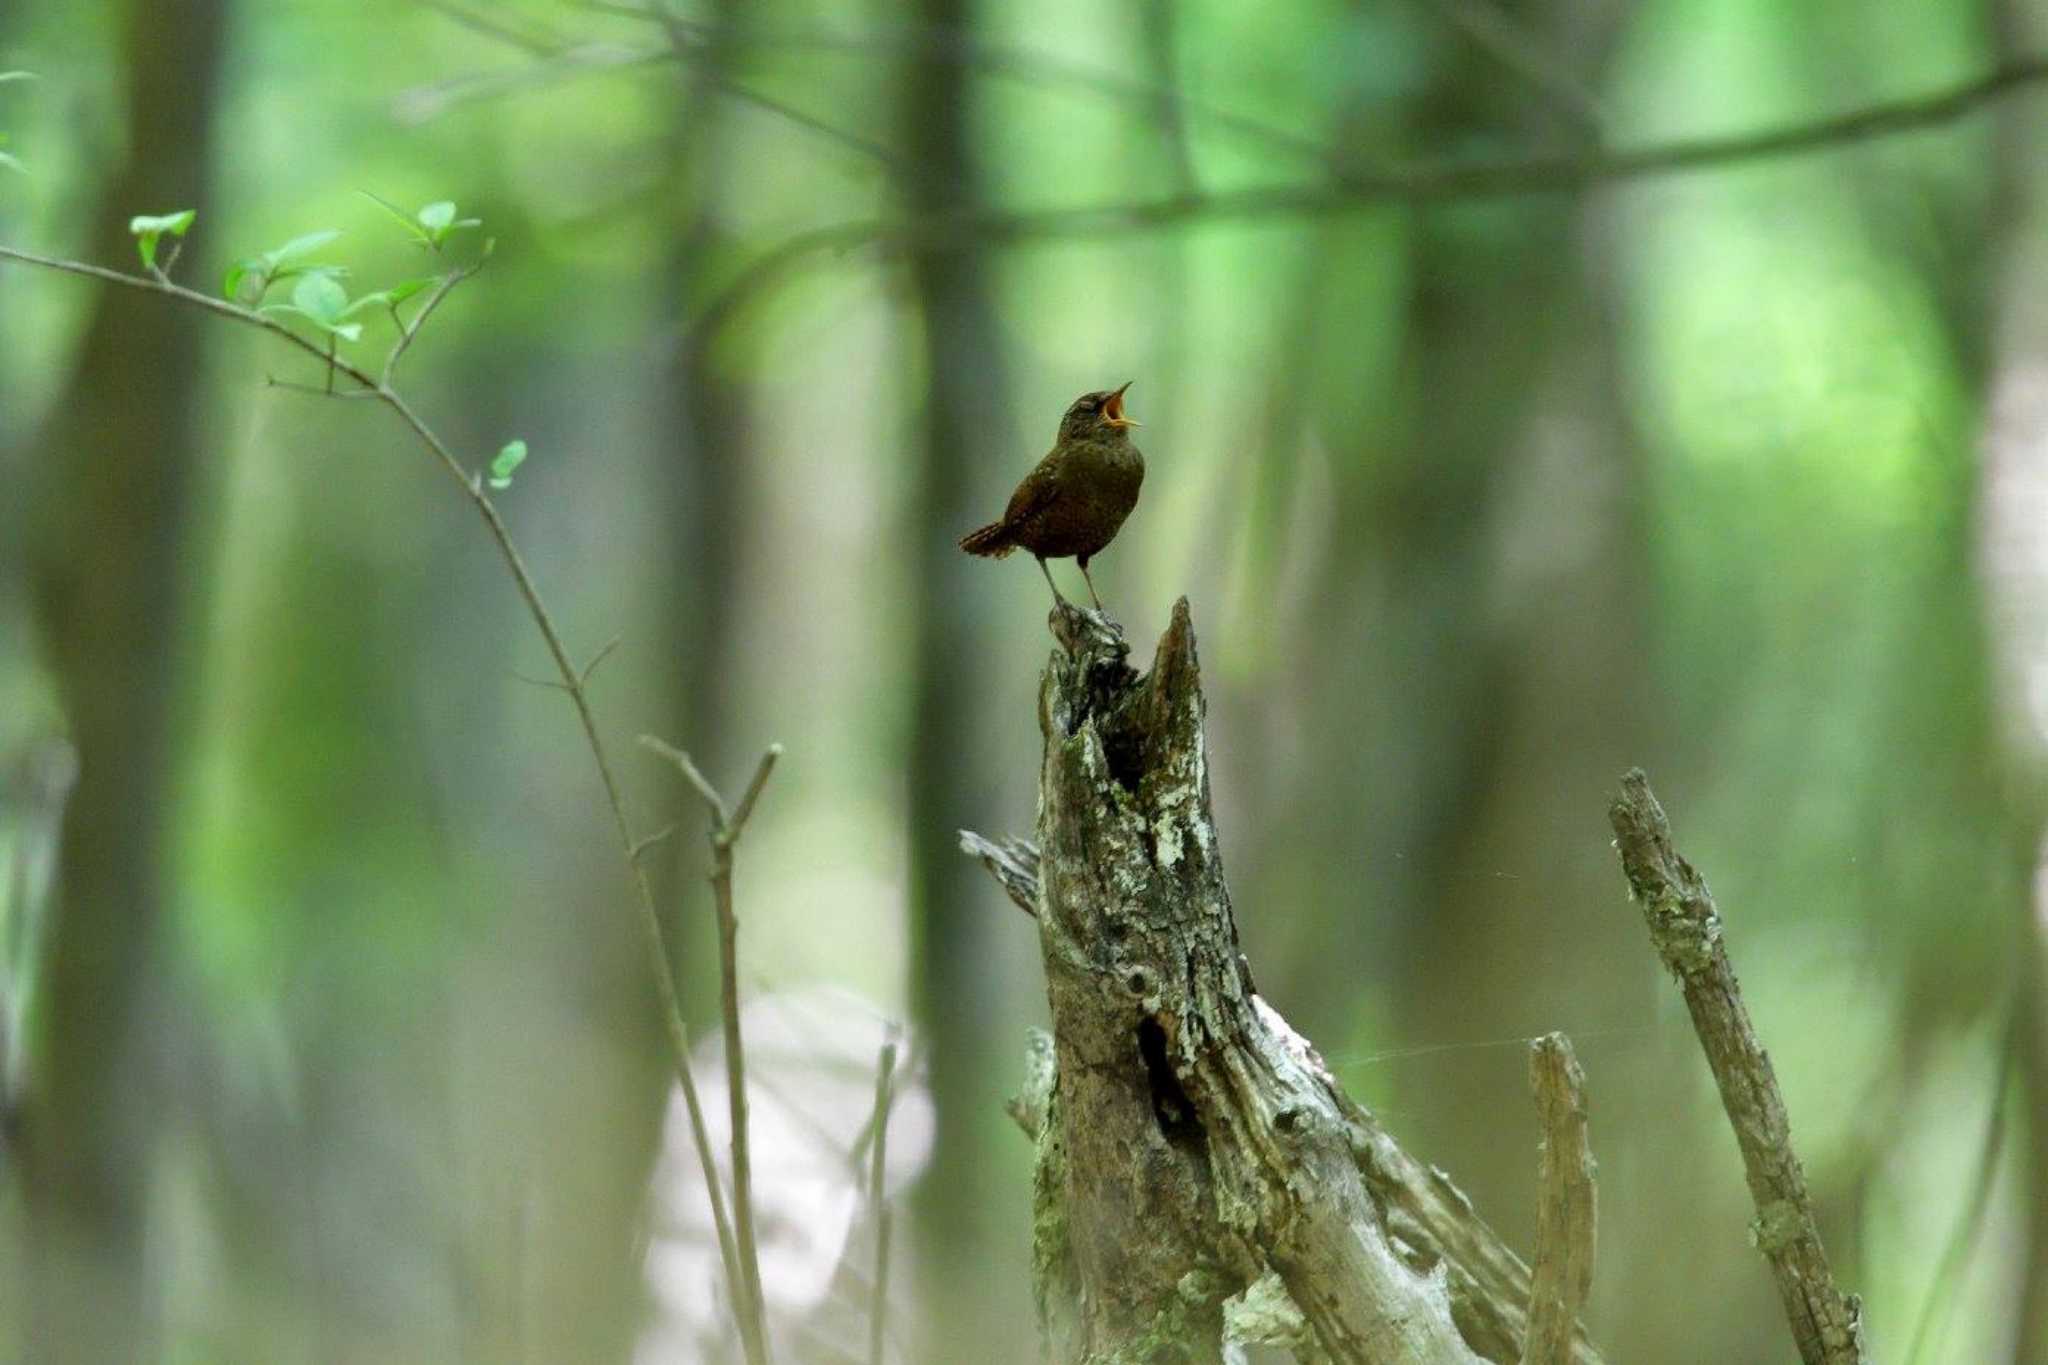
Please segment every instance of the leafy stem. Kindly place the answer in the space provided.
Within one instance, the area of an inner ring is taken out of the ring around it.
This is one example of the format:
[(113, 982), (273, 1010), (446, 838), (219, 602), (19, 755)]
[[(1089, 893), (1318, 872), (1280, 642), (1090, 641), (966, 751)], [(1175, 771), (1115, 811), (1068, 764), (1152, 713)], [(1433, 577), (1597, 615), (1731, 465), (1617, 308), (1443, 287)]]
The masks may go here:
[[(670, 960), (651, 884), (638, 856), (645, 844), (634, 834), (614, 768), (590, 703), (588, 682), (592, 665), (580, 668), (573, 660), (559, 628), (481, 477), (471, 477), (455, 454), (389, 382), (397, 360), (412, 343), (426, 319), (453, 288), (474, 273), (481, 263), (449, 272), (400, 335), (378, 376), (337, 352), (338, 329), (323, 326), (324, 345), (294, 331), (271, 314), (178, 285), (158, 270), (145, 277), (92, 264), (44, 255), (0, 244), (0, 259), (156, 295), (269, 334), (318, 361), (327, 371), (327, 388), (310, 391), (335, 397), (372, 399), (390, 410), (451, 478), (479, 514), (555, 667), (561, 689), (569, 697), (600, 780), (632, 887), (677, 1076), (692, 1116), (702, 1113), (689, 1063), (690, 1040), (668, 964)], [(700, 1163), (716, 1200), (720, 1177), (701, 1122), (693, 1125)], [(721, 1250), (730, 1269), (738, 1264), (730, 1228), (721, 1227)], [(358, 388), (335, 390), (336, 378), (352, 382)]]

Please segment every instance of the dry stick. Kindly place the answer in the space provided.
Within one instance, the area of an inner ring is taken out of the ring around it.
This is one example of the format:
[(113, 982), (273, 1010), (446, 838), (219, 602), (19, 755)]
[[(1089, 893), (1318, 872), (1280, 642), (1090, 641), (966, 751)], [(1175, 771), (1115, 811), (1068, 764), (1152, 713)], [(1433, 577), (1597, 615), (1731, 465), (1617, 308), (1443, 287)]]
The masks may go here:
[(729, 811), (721, 795), (702, 774), (687, 753), (647, 734), (638, 738), (642, 747), (673, 764), (705, 801), (713, 819), (709, 837), (713, 858), (710, 878), (719, 933), (722, 1014), (730, 1116), (734, 1230), (744, 1302), (742, 1317), (743, 1339), (751, 1333), (750, 1360), (766, 1360), (768, 1351), (751, 1186), (751, 1167), (745, 1058), (740, 1022), (736, 951), (737, 923), (733, 894), (734, 848), (783, 749), (778, 743), (769, 745), (738, 805)]
[[(650, 884), (637, 856), (640, 850), (624, 808), (622, 797), (589, 703), (584, 675), (574, 667), (559, 631), (494, 504), (484, 492), (481, 477), (466, 474), (451, 451), (390, 386), (349, 361), (330, 357), (320, 347), (267, 315), (164, 280), (155, 280), (85, 263), (40, 255), (0, 245), (0, 258), (160, 295), (272, 334), (361, 386), (361, 391), (391, 409), (448, 472), (482, 516), (561, 677), (561, 686), (574, 706), (596, 768), (637, 895), (637, 904), (663, 1017), (707, 1185), (715, 1227), (729, 1281), (739, 1293), (736, 1248), (689, 1063), (689, 1042), (668, 964), (668, 954)], [(386, 374), (417, 332), (423, 309), (387, 361)], [(453, 284), (445, 282), (427, 307), (437, 304)], [(457, 282), (475, 271), (470, 266), (449, 277)]]
[(1572, 1359), (1577, 1319), (1589, 1292), (1595, 1257), (1596, 1193), (1594, 1179), (1595, 1165), (1588, 1146), (1583, 1074), (1566, 1035), (1554, 1032), (1533, 1041), (1530, 1051), (1530, 1076), (1544, 1132), (1539, 1178), (1539, 1199), (1528, 1328), (1520, 1365), (1564, 1365)]
[(1860, 1299), (1840, 1293), (1826, 1258), (1801, 1166), (1791, 1145), (1787, 1113), (1772, 1065), (1757, 1037), (1725, 949), (1721, 920), (1704, 879), (1673, 849), (1667, 817), (1638, 768), (1622, 777), (1623, 792), (1609, 807), (1617, 848), (1633, 897), (1641, 907), (1656, 951), (1678, 981), (1740, 1148), (1757, 1214), (1751, 1228), (1753, 1241), (1769, 1261), (1802, 1360), (1808, 1365), (1865, 1365)]
[(871, 1293), (869, 1348), (869, 1365), (883, 1365), (889, 1260), (890, 1216), (885, 1189), (886, 1139), (897, 1053), (897, 1043), (892, 1031), (882, 1047), (879, 1060), (873, 1120), (874, 1140), (871, 1156), (869, 1188), (870, 1205), (875, 1222), (875, 1270)]

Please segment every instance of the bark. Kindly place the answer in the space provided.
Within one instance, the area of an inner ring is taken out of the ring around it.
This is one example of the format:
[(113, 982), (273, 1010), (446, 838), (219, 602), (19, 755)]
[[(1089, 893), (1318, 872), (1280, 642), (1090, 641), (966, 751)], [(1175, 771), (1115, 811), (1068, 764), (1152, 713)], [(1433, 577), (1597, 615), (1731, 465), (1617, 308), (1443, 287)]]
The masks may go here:
[[(1035, 1271), (1048, 1356), (1058, 1362), (1219, 1361), (1234, 1343), (1285, 1343), (1302, 1358), (1343, 1362), (1516, 1361), (1527, 1329), (1528, 1274), (1443, 1174), (1414, 1160), (1338, 1086), (1314, 1049), (1257, 995), (1238, 938), (1210, 808), (1201, 679), (1188, 607), (1178, 603), (1149, 675), (1132, 671), (1121, 637), (1078, 610), (1055, 611), (1053, 629), (1062, 642), (1044, 673), (1039, 711), (1044, 744), (1037, 846), (962, 838), (1039, 922), (1053, 1027), (1052, 1060), (1012, 1110), (1037, 1136)], [(1569, 1359), (1588, 1365), (1599, 1358), (1581, 1339)]]
[(1755, 1032), (1725, 948), (1720, 917), (1704, 879), (1674, 850), (1666, 817), (1639, 769), (1623, 778), (1623, 793), (1609, 809), (1617, 845), (1633, 898), (1640, 904), (1655, 948), (1679, 984), (1738, 1143), (1757, 1212), (1751, 1238), (1769, 1262), (1802, 1360), (1808, 1365), (1865, 1365), (1860, 1299), (1838, 1290), (1823, 1246), (1801, 1166), (1791, 1144), (1789, 1120), (1772, 1065)]
[(1540, 1169), (1536, 1251), (1532, 1279), (1530, 1321), (1521, 1365), (1545, 1365), (1568, 1360), (1577, 1318), (1591, 1286), (1596, 1242), (1595, 1166), (1588, 1145), (1583, 1073), (1567, 1038), (1559, 1032), (1536, 1039), (1531, 1048), (1531, 1080), (1542, 1122), (1544, 1137)]

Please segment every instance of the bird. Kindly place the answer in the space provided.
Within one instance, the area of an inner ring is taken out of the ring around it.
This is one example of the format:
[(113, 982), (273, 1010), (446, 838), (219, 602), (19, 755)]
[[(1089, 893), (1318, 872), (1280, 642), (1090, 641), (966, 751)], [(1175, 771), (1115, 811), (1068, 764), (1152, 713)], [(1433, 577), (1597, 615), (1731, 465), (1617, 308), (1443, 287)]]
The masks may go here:
[(1063, 415), (1053, 447), (1017, 486), (1001, 519), (962, 536), (959, 548), (973, 555), (1000, 559), (1019, 547), (1034, 555), (1059, 605), (1069, 605), (1050, 575), (1047, 559), (1075, 557), (1099, 614), (1105, 611), (1088, 571), (1089, 560), (1105, 548), (1116, 535), (1136, 503), (1144, 475), (1144, 458), (1129, 436), (1129, 429), (1141, 424), (1124, 413), (1124, 395), (1131, 381), (1116, 389), (1086, 393), (1074, 401)]

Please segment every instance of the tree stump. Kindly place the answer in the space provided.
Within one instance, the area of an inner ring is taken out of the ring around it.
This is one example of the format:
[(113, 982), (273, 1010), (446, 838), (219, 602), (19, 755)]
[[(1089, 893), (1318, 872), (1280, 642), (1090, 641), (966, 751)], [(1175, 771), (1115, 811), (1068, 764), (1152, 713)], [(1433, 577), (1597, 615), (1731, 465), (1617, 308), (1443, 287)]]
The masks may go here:
[[(1039, 923), (1053, 1031), (1013, 1112), (1037, 1141), (1034, 1266), (1046, 1358), (1057, 1363), (1220, 1362), (1253, 1343), (1291, 1348), (1300, 1360), (1444, 1365), (1519, 1360), (1527, 1324), (1529, 1274), (1443, 1173), (1414, 1161), (1337, 1084), (1313, 1048), (1258, 996), (1239, 944), (1210, 807), (1201, 678), (1186, 600), (1178, 602), (1148, 674), (1134, 672), (1119, 632), (1071, 607), (1054, 611), (1055, 651), (1044, 673), (1039, 710), (1044, 741), (1037, 840), (999, 844), (965, 833), (963, 843)], [(1568, 1358), (1576, 1365), (1597, 1365), (1598, 1356), (1579, 1335)]]

